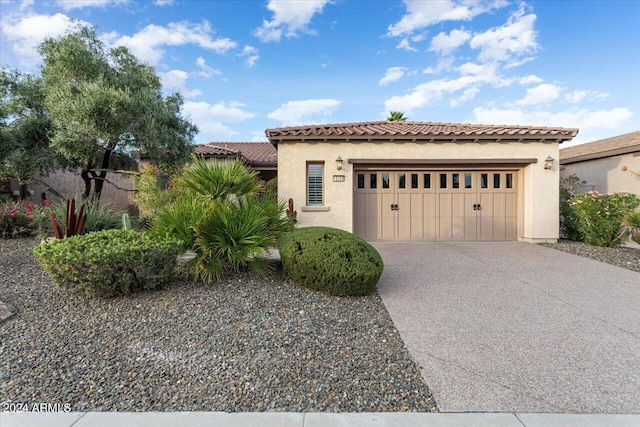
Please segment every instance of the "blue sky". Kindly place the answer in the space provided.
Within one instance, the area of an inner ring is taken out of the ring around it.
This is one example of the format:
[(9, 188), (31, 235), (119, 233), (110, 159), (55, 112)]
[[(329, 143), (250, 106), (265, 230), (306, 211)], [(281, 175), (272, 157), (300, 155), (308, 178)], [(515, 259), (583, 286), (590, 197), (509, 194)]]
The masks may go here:
[(296, 1), (116, 0), (0, 0), (0, 65), (35, 72), (41, 61), (33, 47), (45, 37), (64, 33), (72, 17), (98, 27), (99, 36), (110, 46), (123, 45), (155, 68), (167, 93), (180, 90), (185, 98), (184, 112), (201, 128), (195, 142), (224, 141), (264, 141), (266, 128), (306, 124), (382, 120), (392, 110), (403, 111), (410, 120), (423, 121), (580, 127), (576, 144), (640, 130), (640, 1), (435, 1), (396, 1), (300, 0)]

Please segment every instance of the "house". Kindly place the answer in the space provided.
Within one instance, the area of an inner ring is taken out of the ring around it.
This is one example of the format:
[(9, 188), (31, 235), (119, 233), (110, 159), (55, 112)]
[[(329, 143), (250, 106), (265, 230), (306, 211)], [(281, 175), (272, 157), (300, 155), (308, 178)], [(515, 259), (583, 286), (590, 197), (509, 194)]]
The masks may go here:
[(211, 142), (209, 143), (196, 145), (195, 150), (196, 154), (205, 158), (218, 159), (241, 159), (243, 163), (259, 173), (259, 176), (264, 182), (277, 177), (277, 150), (270, 142)]
[(461, 240), (500, 241), (518, 240), (536, 242), (557, 240), (559, 226), (559, 144), (572, 139), (578, 133), (577, 129), (541, 127), (418, 122), (378, 122), (315, 125), (275, 128), (264, 131), (269, 140), (278, 150), (279, 197), (285, 199), (293, 198), (299, 226), (326, 225), (352, 232), (370, 241), (457, 241)]
[(579, 191), (581, 192), (595, 190), (601, 193), (626, 192), (640, 195), (640, 176), (634, 175), (632, 171), (640, 174), (640, 131), (634, 132), (588, 143), (566, 148), (560, 150), (560, 171), (561, 177), (567, 177), (573, 174), (587, 183)]

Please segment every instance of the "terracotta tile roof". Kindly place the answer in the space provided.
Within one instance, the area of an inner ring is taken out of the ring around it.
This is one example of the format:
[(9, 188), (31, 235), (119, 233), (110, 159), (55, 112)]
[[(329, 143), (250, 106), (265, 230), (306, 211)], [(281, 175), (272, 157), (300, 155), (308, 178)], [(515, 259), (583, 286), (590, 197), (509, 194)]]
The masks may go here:
[(266, 129), (265, 134), (274, 145), (281, 141), (339, 140), (368, 140), (373, 139), (396, 140), (478, 140), (482, 139), (518, 141), (523, 140), (533, 141), (544, 140), (551, 140), (560, 142), (572, 139), (577, 133), (579, 129), (567, 128), (530, 126), (491, 125), (456, 123), (449, 123), (386, 121), (369, 122), (311, 125)]
[(640, 153), (640, 131), (629, 133), (605, 139), (566, 148), (560, 150), (560, 164), (567, 164), (613, 156), (636, 152)]
[(277, 166), (277, 152), (275, 147), (269, 142), (208, 142), (210, 143), (196, 145), (194, 153), (208, 157), (224, 158), (227, 157), (239, 157), (252, 166)]

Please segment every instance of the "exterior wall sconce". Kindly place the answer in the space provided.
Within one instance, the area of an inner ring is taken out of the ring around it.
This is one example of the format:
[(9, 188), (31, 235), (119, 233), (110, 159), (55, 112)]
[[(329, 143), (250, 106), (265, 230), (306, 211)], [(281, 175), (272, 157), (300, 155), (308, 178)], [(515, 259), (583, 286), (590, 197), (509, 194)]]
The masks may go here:
[(544, 163), (544, 168), (545, 170), (549, 170), (553, 168), (553, 164), (555, 159), (549, 155), (545, 160)]
[(342, 170), (343, 164), (343, 160), (339, 154), (338, 157), (336, 159), (336, 164), (337, 170)]

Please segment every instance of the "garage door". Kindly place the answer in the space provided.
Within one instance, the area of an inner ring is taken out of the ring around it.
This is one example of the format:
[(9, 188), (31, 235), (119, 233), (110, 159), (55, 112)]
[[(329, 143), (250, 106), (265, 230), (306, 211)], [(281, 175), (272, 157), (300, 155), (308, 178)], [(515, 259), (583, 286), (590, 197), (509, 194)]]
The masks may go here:
[(354, 194), (354, 233), (370, 241), (452, 241), (475, 240), (489, 241), (516, 240), (517, 220), (516, 175), (515, 171), (456, 171), (356, 171)]

